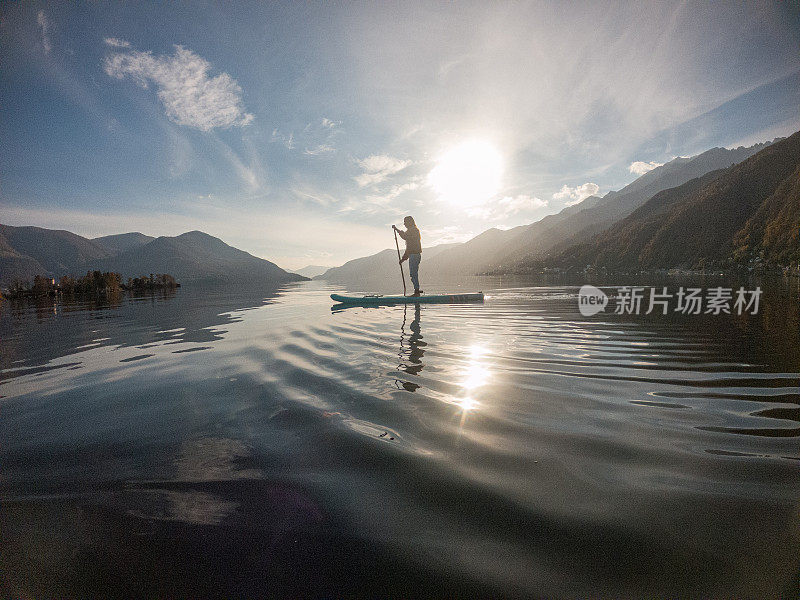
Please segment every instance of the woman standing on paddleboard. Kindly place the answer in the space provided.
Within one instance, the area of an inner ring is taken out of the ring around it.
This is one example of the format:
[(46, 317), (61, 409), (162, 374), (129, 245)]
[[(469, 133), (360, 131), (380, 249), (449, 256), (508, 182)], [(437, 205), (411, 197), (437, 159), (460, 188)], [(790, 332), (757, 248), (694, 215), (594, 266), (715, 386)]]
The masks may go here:
[(399, 261), (401, 265), (405, 260), (409, 260), (409, 265), (410, 277), (415, 290), (412, 296), (419, 296), (424, 292), (420, 288), (418, 271), (422, 252), (420, 232), (412, 216), (406, 216), (403, 221), (407, 231), (402, 231), (392, 224), (392, 228), (406, 241), (406, 248), (405, 252)]

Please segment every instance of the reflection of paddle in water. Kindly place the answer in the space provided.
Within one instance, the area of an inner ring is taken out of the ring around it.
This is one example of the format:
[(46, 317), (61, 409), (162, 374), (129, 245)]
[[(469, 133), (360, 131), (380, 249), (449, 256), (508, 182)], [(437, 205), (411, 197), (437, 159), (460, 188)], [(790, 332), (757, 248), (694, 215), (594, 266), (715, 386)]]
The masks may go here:
[[(421, 309), (420, 304), (414, 304), (414, 317), (409, 326), (410, 332), (408, 335), (408, 347), (405, 346), (406, 335), (407, 309), (408, 305), (404, 305), (403, 321), (401, 326), (400, 349), (399, 355), (400, 361), (397, 368), (401, 371), (413, 375), (419, 375), (420, 371), (424, 368), (422, 361), (427, 343), (423, 341), (423, 337), (421, 333)], [(417, 383), (394, 380), (397, 386), (412, 392), (420, 387)]]

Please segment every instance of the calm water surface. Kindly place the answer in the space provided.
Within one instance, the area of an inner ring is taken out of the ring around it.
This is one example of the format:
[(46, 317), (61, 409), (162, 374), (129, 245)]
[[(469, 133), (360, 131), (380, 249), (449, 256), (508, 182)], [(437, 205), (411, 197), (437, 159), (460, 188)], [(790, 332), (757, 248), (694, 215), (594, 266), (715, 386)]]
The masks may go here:
[(327, 294), (343, 289), (312, 281), (266, 294), (184, 289), (168, 297), (123, 298), (117, 305), (0, 306), (0, 591), (7, 597), (693, 597), (796, 597), (800, 560), (800, 328), (797, 284), (778, 283), (767, 289), (758, 316), (579, 316), (575, 286), (509, 287), (487, 280), (464, 283), (490, 294), (484, 305), (436, 305), (333, 309)]

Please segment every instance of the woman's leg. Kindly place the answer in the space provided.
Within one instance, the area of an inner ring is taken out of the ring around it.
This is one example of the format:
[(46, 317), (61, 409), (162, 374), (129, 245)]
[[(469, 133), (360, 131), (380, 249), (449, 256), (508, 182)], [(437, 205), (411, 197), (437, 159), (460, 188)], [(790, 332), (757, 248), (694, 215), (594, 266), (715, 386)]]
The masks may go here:
[(411, 281), (414, 286), (415, 291), (420, 289), (418, 272), (421, 259), (421, 254), (411, 254), (409, 257), (409, 268)]

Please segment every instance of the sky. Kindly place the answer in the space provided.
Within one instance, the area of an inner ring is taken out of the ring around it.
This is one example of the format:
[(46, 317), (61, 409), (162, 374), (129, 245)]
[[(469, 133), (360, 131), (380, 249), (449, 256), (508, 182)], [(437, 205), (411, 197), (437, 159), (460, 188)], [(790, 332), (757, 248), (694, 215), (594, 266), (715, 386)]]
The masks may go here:
[(456, 2), (310, 2), (38, 3), (19, 0), (0, 4), (0, 223), (65, 229), (90, 237), (132, 231), (158, 236), (198, 229), (290, 270), (310, 264), (332, 266), (394, 246), (390, 226), (411, 213), (421, 227), (424, 245), (464, 240), (492, 227), (507, 228), (535, 221), (589, 196), (619, 189), (658, 164), (720, 146), (749, 145), (800, 131), (800, 5), (796, 2)]

